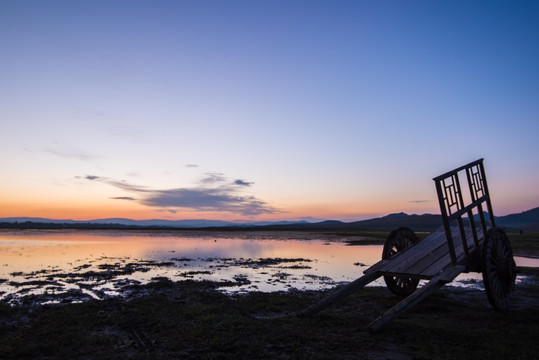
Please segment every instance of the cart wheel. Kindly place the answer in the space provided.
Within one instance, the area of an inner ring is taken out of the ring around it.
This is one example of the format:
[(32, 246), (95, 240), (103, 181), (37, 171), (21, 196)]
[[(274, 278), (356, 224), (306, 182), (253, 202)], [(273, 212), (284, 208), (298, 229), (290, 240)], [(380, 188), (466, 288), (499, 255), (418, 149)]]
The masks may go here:
[[(409, 228), (402, 227), (391, 232), (386, 241), (383, 248), (382, 259), (388, 259), (409, 247), (419, 242), (419, 240), (415, 233)], [(387, 286), (391, 292), (398, 296), (405, 297), (414, 292), (418, 285), (419, 279), (407, 277), (391, 275), (384, 275), (384, 279)]]
[(516, 265), (514, 260), (510, 243), (504, 231), (497, 227), (489, 230), (486, 237), (482, 253), (482, 270), (483, 280), (488, 299), (492, 306), (497, 310), (508, 310), (511, 306), (511, 299), (515, 284), (516, 272)]

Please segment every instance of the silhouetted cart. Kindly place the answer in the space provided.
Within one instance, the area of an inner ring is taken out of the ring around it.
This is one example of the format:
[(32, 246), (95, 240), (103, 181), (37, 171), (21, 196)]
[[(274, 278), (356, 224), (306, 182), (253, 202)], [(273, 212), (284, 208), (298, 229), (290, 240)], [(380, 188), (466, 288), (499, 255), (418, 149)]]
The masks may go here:
[[(516, 275), (516, 268), (509, 239), (501, 228), (496, 227), (482, 159), (473, 162), (434, 178), (443, 222), (443, 227), (429, 235), (420, 242), (413, 231), (407, 228), (400, 228), (390, 233), (384, 245), (381, 261), (364, 271), (364, 275), (348, 285), (331, 294), (318, 303), (303, 311), (299, 316), (311, 316), (326, 308), (338, 300), (353, 293), (383, 275), (387, 286), (393, 293), (405, 298), (369, 325), (370, 331), (376, 331), (421, 301), (426, 297), (454, 279), (462, 272), (482, 272), (485, 289), (490, 302), (495, 309), (504, 310), (510, 308)], [(429, 279), (429, 282), (417, 289), (420, 279)], [(461, 189), (461, 182), (469, 185)]]

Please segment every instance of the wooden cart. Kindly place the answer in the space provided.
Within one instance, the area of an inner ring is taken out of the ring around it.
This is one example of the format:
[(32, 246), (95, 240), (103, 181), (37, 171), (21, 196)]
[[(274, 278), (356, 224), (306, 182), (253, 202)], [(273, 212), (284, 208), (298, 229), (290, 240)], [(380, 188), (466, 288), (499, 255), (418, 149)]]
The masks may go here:
[[(371, 331), (376, 331), (421, 301), (426, 297), (454, 279), (462, 272), (482, 272), (486, 293), (491, 304), (496, 310), (504, 310), (510, 308), (516, 275), (516, 268), (509, 239), (501, 228), (496, 227), (482, 159), (480, 159), (434, 178), (443, 222), (443, 226), (420, 241), (413, 231), (407, 228), (400, 228), (390, 233), (384, 245), (381, 261), (364, 271), (364, 275), (343, 288), (336, 291), (318, 303), (303, 311), (300, 316), (311, 316), (326, 308), (340, 299), (353, 293), (383, 275), (387, 286), (393, 293), (404, 298), (399, 303), (368, 325)], [(419, 279), (429, 279), (428, 283), (418, 288)], [(468, 183), (464, 190), (460, 183)]]

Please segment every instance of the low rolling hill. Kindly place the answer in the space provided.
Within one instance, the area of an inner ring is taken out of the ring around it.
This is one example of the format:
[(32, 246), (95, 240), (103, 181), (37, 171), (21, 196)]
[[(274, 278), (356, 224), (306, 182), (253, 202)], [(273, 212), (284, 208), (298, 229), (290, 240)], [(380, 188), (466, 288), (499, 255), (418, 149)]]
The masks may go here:
[[(416, 231), (432, 231), (442, 225), (441, 215), (432, 214), (412, 215), (401, 213), (395, 213), (378, 218), (352, 222), (345, 222), (334, 220), (329, 220), (313, 223), (303, 221), (299, 222), (283, 222), (265, 223), (255, 222), (242, 224), (213, 220), (135, 220), (118, 218), (83, 221), (46, 219), (42, 218), (0, 218), (0, 228), (65, 228), (92, 229), (99, 228), (108, 229), (121, 228), (146, 229), (208, 229), (239, 230), (243, 229), (256, 230), (296, 230), (353, 231), (357, 230), (388, 231), (401, 227), (408, 227)], [(511, 231), (539, 232), (539, 207), (521, 213), (495, 217), (496, 224)]]

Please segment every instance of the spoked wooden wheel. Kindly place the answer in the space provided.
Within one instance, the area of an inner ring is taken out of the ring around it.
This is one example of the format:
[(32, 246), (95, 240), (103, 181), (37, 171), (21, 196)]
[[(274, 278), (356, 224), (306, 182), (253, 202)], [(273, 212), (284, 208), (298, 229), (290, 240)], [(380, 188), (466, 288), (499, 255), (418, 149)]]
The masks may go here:
[(513, 258), (512, 249), (508, 238), (503, 230), (497, 227), (489, 230), (484, 242), (482, 256), (482, 271), (484, 284), (488, 299), (492, 306), (497, 310), (506, 310), (510, 308), (512, 294), (514, 290), (516, 274), (516, 265)]
[[(409, 228), (402, 227), (391, 232), (386, 241), (383, 248), (382, 259), (388, 259), (409, 247), (419, 242), (419, 240), (415, 233)], [(419, 279), (401, 276), (391, 275), (384, 275), (384, 279), (387, 286), (395, 295), (405, 297), (414, 292), (418, 285)]]

